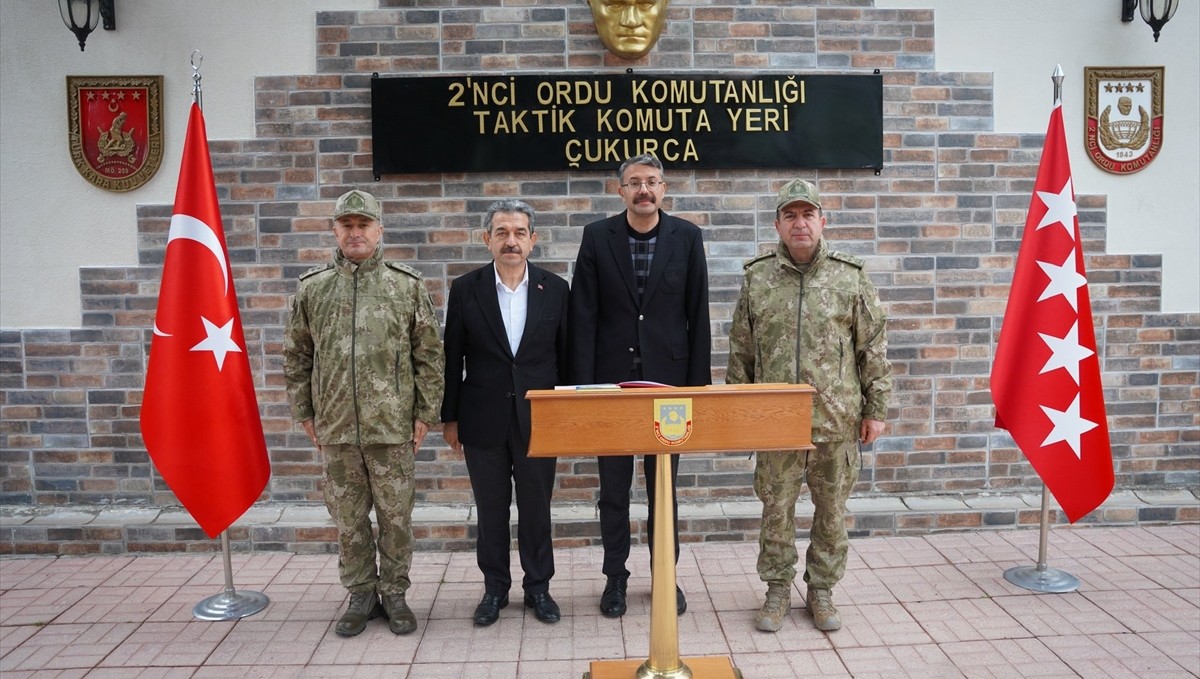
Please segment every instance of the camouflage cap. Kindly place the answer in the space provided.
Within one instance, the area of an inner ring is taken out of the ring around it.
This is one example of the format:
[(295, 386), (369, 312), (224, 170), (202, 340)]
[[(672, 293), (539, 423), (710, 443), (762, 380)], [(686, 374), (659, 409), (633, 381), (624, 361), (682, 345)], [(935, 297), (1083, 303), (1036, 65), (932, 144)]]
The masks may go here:
[(818, 208), (821, 208), (821, 198), (814, 184), (801, 179), (794, 179), (783, 186), (779, 192), (776, 209), (778, 210), (791, 203), (801, 201), (809, 203)]
[(343, 216), (355, 214), (363, 215), (381, 222), (382, 211), (378, 200), (371, 194), (358, 190), (352, 190), (339, 197), (336, 203), (334, 215), (335, 220)]

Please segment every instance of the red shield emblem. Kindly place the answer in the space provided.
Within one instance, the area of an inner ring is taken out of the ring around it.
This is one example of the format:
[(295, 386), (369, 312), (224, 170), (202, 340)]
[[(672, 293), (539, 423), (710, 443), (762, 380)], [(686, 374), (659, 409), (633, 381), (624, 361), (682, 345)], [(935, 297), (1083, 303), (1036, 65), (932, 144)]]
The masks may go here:
[(162, 76), (67, 76), (69, 127), (69, 148), (75, 168), (90, 183), (109, 191), (129, 191), (143, 185), (158, 171), (163, 153), (162, 111), (161, 102)]
[(1117, 174), (1127, 174), (1139, 171), (1148, 165), (1161, 151), (1163, 140), (1163, 91), (1164, 67), (1118, 68), (1104, 68), (1086, 67), (1085, 147), (1092, 162), (1105, 171)]

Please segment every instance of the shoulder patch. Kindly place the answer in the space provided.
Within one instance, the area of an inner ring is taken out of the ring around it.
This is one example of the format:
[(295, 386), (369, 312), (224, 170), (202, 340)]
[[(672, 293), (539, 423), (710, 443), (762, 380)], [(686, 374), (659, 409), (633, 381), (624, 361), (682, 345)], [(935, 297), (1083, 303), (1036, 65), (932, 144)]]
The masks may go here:
[(828, 255), (832, 259), (848, 264), (857, 268), (862, 269), (865, 264), (864, 260), (856, 256), (831, 250)]
[(773, 252), (769, 252), (760, 255), (747, 261), (743, 265), (743, 269), (747, 270), (758, 262), (773, 258), (777, 255)]
[(332, 269), (334, 265), (331, 263), (326, 263), (326, 264), (315, 267), (305, 272), (299, 276), (300, 281), (317, 274), (327, 270)]
[(405, 264), (397, 262), (387, 261), (386, 264), (387, 267), (405, 274), (417, 279), (421, 279), (422, 277), (421, 273), (417, 270)]

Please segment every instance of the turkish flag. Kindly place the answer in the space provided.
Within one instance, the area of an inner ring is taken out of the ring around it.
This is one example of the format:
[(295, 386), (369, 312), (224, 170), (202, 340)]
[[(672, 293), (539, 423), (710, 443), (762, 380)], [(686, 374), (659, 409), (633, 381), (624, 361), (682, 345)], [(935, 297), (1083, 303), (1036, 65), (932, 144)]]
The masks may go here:
[(996, 410), (996, 427), (1007, 429), (1073, 524), (1107, 499), (1114, 485), (1112, 457), (1073, 186), (1060, 103), (1052, 112), (991, 374), (991, 390)]
[(173, 213), (169, 231), (140, 419), (143, 438), (151, 458), (167, 484), (209, 537), (215, 537), (231, 525), (259, 497), (270, 475), (269, 461), (224, 236), (202, 113), (198, 105), (192, 103)]

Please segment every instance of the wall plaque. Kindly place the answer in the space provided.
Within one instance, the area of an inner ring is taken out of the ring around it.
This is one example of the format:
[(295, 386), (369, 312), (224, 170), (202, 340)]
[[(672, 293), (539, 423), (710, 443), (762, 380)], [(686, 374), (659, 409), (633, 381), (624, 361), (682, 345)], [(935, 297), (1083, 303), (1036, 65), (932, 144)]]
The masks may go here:
[(581, 169), (614, 170), (625, 158), (642, 153), (655, 153), (670, 169), (797, 168), (883, 168), (882, 78), (878, 73), (859, 75), (652, 75), (627, 72), (615, 75), (520, 75), (413, 77), (372, 77), (373, 174), (473, 171), (535, 171)]
[(1101, 169), (1114, 174), (1130, 174), (1144, 169), (1160, 152), (1163, 140), (1163, 95), (1164, 67), (1119, 68), (1115, 67), (1085, 67), (1086, 104), (1085, 109), (1085, 147), (1092, 162)]
[(163, 154), (162, 110), (161, 106), (162, 76), (67, 76), (68, 126), (69, 148), (72, 160), (78, 172), (90, 183), (110, 191), (128, 191), (144, 185), (158, 171)]

